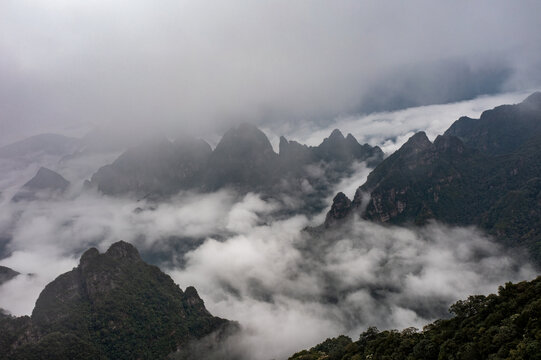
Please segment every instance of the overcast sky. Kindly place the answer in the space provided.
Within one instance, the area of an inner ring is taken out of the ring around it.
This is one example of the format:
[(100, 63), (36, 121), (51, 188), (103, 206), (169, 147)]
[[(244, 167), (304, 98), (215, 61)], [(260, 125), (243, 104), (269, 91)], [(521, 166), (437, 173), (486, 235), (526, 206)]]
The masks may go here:
[(324, 122), (337, 117), (366, 111), (459, 100), (484, 93), (531, 88), (538, 85), (541, 41), (541, 1), (455, 1), (446, 3), (429, 1), (388, 2), (374, 1), (149, 1), (1, 0), (0, 8), (0, 145), (25, 136), (46, 131), (78, 134), (94, 126), (115, 126), (132, 131), (152, 129), (203, 132), (237, 121), (253, 121), (259, 123), (292, 122)]

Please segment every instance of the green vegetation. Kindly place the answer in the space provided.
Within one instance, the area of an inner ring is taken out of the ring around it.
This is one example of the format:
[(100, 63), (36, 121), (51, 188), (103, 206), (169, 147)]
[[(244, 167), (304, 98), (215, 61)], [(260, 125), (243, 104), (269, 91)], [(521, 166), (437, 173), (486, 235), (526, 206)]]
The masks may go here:
[(183, 345), (217, 331), (222, 331), (229, 325), (229, 321), (212, 316), (205, 308), (195, 289), (190, 287), (183, 292), (168, 275), (142, 261), (135, 247), (123, 242), (117, 242), (104, 254), (99, 254), (95, 248), (83, 253), (79, 266), (48, 284), (39, 297), (31, 317), (14, 318), (5, 316), (0, 319), (0, 359), (163, 359)]
[[(442, 136), (438, 136), (432, 144), (424, 133), (417, 133), (400, 149), (386, 159), (369, 175), (366, 183), (360, 187), (358, 194), (370, 192), (371, 198), (363, 215), (366, 219), (395, 224), (414, 223), (421, 226), (431, 219), (454, 225), (475, 225), (484, 229), (506, 246), (522, 246), (528, 249), (534, 261), (541, 266), (541, 93), (535, 93), (521, 104), (504, 106), (483, 113), (480, 120), (461, 118)], [(352, 209), (363, 209), (361, 197), (357, 195), (352, 204)]]
[(380, 332), (375, 328), (368, 328), (356, 342), (345, 336), (329, 339), (309, 350), (304, 350), (293, 355), (289, 360), (408, 360), (421, 359), (432, 360), (506, 359), (510, 360), (527, 359), (541, 359), (541, 276), (532, 281), (514, 284), (508, 283), (500, 287), (497, 295), (481, 296), (470, 296), (467, 300), (459, 301), (449, 308), (455, 316), (447, 320), (440, 320), (428, 325), (421, 332), (411, 327), (402, 331), (390, 330)]

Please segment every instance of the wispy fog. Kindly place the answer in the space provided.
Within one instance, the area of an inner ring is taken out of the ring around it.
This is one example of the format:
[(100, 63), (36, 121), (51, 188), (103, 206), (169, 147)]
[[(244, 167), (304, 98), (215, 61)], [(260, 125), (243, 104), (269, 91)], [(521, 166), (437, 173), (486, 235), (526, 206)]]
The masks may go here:
[(358, 220), (354, 222), (348, 231), (330, 236), (310, 237), (301, 235), (300, 231), (306, 224), (305, 219), (297, 217), (249, 228), (222, 241), (207, 239), (203, 245), (187, 254), (188, 261), (185, 269), (170, 269), (170, 275), (182, 286), (196, 284), (209, 309), (217, 315), (238, 320), (243, 328), (240, 334), (230, 340), (230, 347), (222, 347), (235, 354), (233, 358), (258, 359), (284, 358), (300, 349), (309, 347), (328, 337), (344, 333), (355, 337), (367, 327), (392, 328), (421, 327), (429, 321), (447, 315), (448, 306), (455, 301), (473, 294), (485, 294), (496, 291), (498, 286), (507, 281), (535, 278), (535, 271), (531, 266), (502, 251), (497, 245), (473, 228), (451, 228), (434, 223), (420, 230), (386, 227)]

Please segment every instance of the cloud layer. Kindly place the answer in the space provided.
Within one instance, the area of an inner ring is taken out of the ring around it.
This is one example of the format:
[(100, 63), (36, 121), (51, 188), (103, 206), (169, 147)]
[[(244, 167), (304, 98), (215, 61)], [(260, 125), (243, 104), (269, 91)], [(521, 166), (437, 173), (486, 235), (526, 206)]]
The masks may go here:
[(94, 125), (113, 127), (134, 132), (160, 128), (167, 132), (208, 131), (235, 121), (252, 121), (268, 123), (305, 121), (325, 122), (339, 115), (437, 102), (443, 103), (507, 89), (523, 89), (539, 84), (540, 4), (535, 1), (523, 1), (519, 5), (505, 1), (435, 3), (427, 0), (391, 4), (371, 1), (232, 1), (162, 1), (158, 4), (145, 1), (31, 1), (5, 0), (0, 5), (0, 113), (0, 145), (28, 134), (54, 130), (77, 133)]
[[(76, 265), (79, 255), (91, 245), (103, 251), (112, 243), (121, 239), (137, 245), (146, 260), (161, 266), (182, 288), (194, 284), (213, 314), (241, 322), (242, 330), (223, 348), (234, 358), (262, 359), (281, 358), (342, 332), (355, 337), (366, 327), (373, 325), (383, 328), (421, 327), (432, 319), (446, 315), (446, 310), (450, 304), (471, 294), (494, 292), (504, 282), (533, 278), (535, 272), (520, 253), (514, 254), (503, 250), (475, 228), (454, 228), (435, 223), (421, 229), (386, 227), (359, 220), (335, 233), (310, 236), (302, 229), (322, 223), (324, 213), (309, 218), (297, 215), (284, 217), (284, 202), (264, 199), (257, 194), (240, 195), (226, 190), (208, 194), (180, 193), (167, 202), (155, 203), (149, 201), (106, 197), (92, 191), (82, 191), (82, 181), (100, 166), (114, 158), (115, 153), (75, 157), (67, 162), (59, 162), (59, 157), (42, 156), (19, 159), (1, 159), (0, 238), (9, 240), (0, 263), (24, 274), (0, 286), (0, 306), (17, 315), (29, 314), (44, 285)], [(494, 105), (523, 100), (523, 93), (511, 93), (453, 104), (417, 108), (362, 117), (342, 118), (332, 125), (354, 134), (365, 141), (384, 145), (389, 151), (400, 145), (410, 133), (420, 128), (427, 128), (430, 137), (443, 130), (460, 114), (478, 116), (481, 111)], [(11, 196), (32, 176), (41, 164), (58, 171), (74, 184), (66, 195), (52, 199), (17, 203), (10, 202)], [(337, 183), (333, 193), (342, 191), (351, 197), (356, 187), (364, 182), (369, 171), (363, 163), (353, 165), (353, 175)], [(290, 137), (317, 143), (331, 131), (322, 124), (320, 130), (311, 135), (311, 126), (299, 126)], [(297, 203), (299, 199), (290, 199), (290, 203)]]

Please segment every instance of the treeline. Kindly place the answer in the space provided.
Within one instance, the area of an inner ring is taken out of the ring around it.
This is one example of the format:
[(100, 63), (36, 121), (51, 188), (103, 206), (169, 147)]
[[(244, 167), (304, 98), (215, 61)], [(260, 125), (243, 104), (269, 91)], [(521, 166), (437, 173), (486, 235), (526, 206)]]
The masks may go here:
[(289, 360), (395, 360), (432, 359), (436, 360), (503, 359), (517, 360), (522, 359), (541, 359), (541, 276), (531, 282), (509, 283), (499, 287), (498, 294), (470, 296), (467, 300), (459, 301), (450, 307), (450, 311), (455, 316), (446, 320), (438, 320), (424, 327), (421, 332), (412, 327), (401, 331), (393, 330), (379, 331), (373, 326), (362, 333), (357, 341), (345, 336), (329, 339), (309, 350), (304, 350), (293, 355)]

